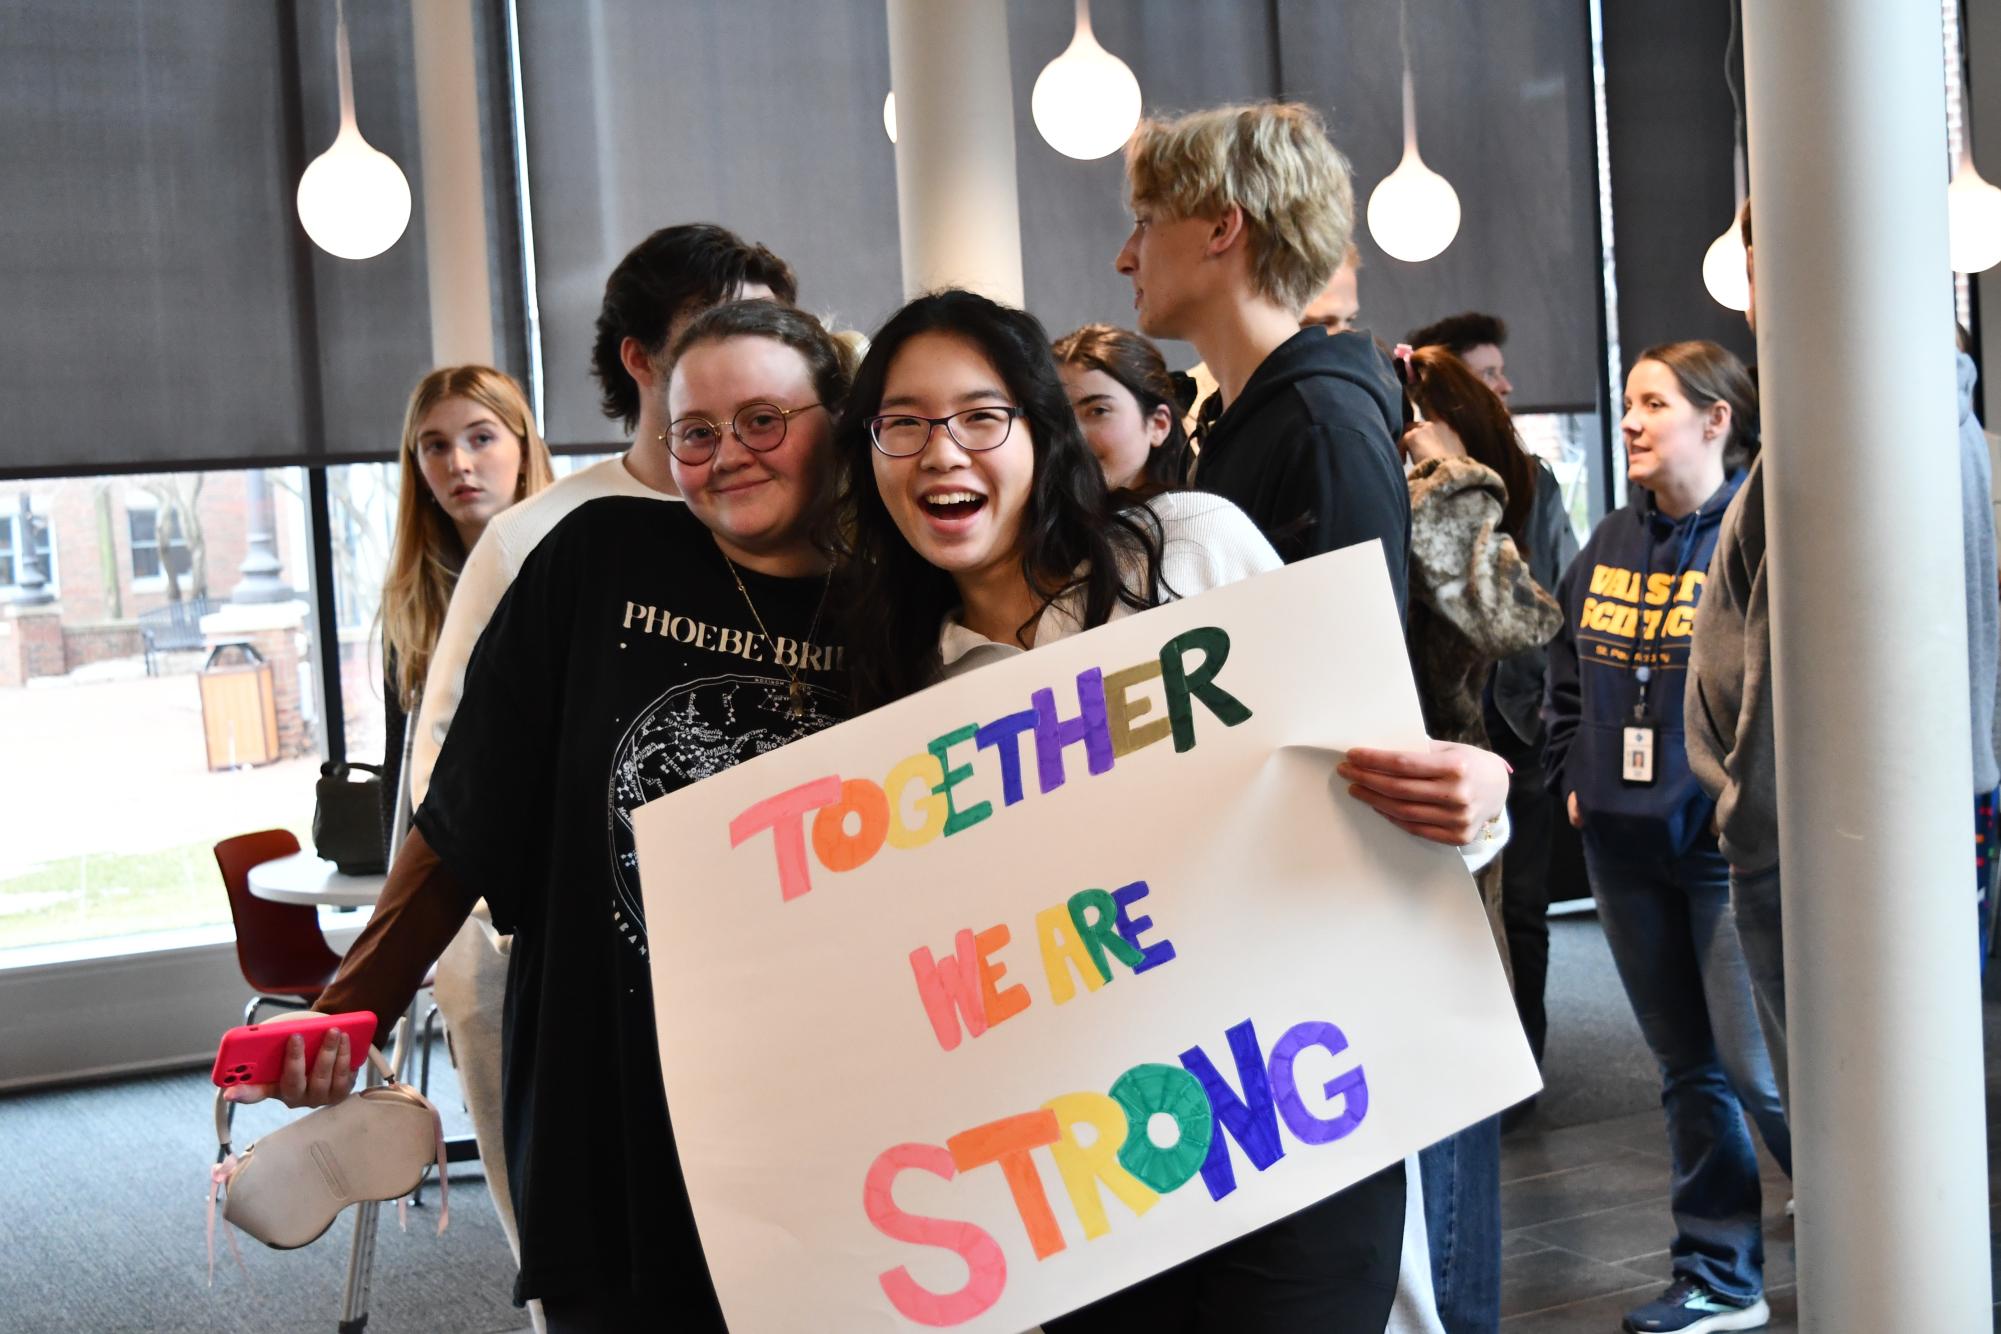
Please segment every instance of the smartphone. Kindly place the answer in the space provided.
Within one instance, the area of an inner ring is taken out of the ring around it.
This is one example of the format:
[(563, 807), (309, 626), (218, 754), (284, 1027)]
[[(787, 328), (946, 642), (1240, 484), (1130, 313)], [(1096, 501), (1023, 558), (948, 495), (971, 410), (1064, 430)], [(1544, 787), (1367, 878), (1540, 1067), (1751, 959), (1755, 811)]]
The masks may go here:
[(343, 1031), (350, 1040), (352, 1068), (357, 1069), (366, 1061), (377, 1023), (373, 1012), (358, 1011), (339, 1014), (314, 1014), (307, 1018), (232, 1028), (222, 1038), (212, 1072), (212, 1082), (220, 1088), (238, 1084), (276, 1084), (281, 1080), (286, 1042), (295, 1034), (303, 1038), (308, 1068), (317, 1057), (323, 1039)]

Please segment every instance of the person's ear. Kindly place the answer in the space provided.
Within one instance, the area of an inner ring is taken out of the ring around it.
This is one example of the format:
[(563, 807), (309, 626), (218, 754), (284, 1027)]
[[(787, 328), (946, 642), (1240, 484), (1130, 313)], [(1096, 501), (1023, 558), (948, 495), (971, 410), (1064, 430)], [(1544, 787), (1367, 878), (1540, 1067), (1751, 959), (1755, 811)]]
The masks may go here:
[(1247, 229), (1247, 221), (1241, 206), (1232, 204), (1213, 220), (1205, 248), (1205, 254), (1212, 257), (1219, 257), (1228, 251), (1243, 238)]
[(1729, 404), (1720, 400), (1709, 405), (1705, 417), (1703, 439), (1707, 442), (1722, 436), (1727, 436), (1730, 429), (1732, 411)]
[(1155, 408), (1146, 421), (1146, 426), (1149, 449), (1160, 448), (1171, 431), (1173, 421), (1172, 408), (1166, 404), (1161, 404)]
[(620, 359), (627, 373), (634, 381), (642, 395), (651, 393), (660, 377), (659, 372), (652, 356), (641, 341), (628, 335), (620, 342)]

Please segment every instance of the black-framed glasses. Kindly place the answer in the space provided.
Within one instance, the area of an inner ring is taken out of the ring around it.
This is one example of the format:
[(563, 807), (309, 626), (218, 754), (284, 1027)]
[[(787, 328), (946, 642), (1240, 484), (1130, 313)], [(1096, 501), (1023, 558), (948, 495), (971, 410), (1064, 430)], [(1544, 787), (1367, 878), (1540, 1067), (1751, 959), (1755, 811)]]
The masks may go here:
[(868, 419), (868, 427), (876, 449), (886, 456), (895, 458), (912, 457), (924, 451), (936, 427), (944, 426), (951, 439), (966, 451), (979, 452), (997, 448), (1009, 438), (1013, 421), (1024, 414), (1022, 410), (1011, 406), (983, 406), (936, 418), (906, 413), (882, 414)]
[(791, 417), (824, 405), (816, 402), (787, 410), (771, 403), (761, 402), (745, 405), (724, 425), (694, 414), (671, 422), (665, 433), (670, 452), (677, 461), (690, 466), (706, 463), (715, 456), (726, 429), (747, 448), (755, 452), (768, 452), (783, 442)]

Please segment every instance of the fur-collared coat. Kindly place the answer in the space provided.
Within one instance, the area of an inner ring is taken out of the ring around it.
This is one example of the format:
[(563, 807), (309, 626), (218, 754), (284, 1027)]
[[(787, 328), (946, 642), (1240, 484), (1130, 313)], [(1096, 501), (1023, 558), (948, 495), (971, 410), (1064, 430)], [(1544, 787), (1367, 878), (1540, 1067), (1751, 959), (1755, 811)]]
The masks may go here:
[(1551, 595), (1535, 583), (1526, 560), (1500, 526), (1507, 489), (1493, 469), (1464, 456), (1427, 460), (1408, 475), (1412, 515), (1408, 644), (1430, 732), (1434, 738), (1487, 747), (1482, 700), (1485, 683), (1497, 661), (1549, 641), (1561, 624), (1561, 612)]
[[(1507, 492), (1496, 472), (1471, 458), (1465, 456), (1426, 460), (1407, 476), (1412, 515), (1408, 646), (1430, 735), (1436, 739), (1488, 747), (1482, 699), (1485, 685), (1497, 661), (1551, 640), (1561, 625), (1561, 611), (1554, 599), (1534, 581), (1525, 558), (1500, 526)], [(1507, 950), (1500, 918), (1500, 863), (1497, 858), (1476, 877), (1500, 953), (1507, 963)]]

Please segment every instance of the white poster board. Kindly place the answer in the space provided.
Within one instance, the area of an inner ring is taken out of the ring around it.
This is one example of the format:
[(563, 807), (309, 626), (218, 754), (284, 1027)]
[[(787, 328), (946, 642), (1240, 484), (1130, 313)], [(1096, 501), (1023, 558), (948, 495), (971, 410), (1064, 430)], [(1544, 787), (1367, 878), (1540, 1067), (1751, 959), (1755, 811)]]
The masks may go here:
[(1374, 544), (1329, 554), (990, 665), (647, 804), (635, 815), (665, 1087), (709, 1267), (731, 1327), (765, 1333), (939, 1328), (1014, 1332), (1132, 1284), (1316, 1201), (1533, 1092), (1539, 1084), (1476, 891), (1455, 851), (1407, 836), (1347, 794), (1332, 765), (1348, 745), (1420, 746), (1423, 727), (1381, 554)]

